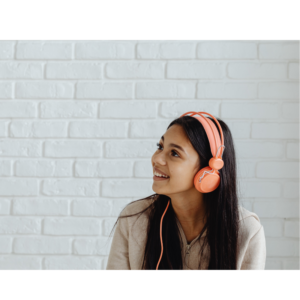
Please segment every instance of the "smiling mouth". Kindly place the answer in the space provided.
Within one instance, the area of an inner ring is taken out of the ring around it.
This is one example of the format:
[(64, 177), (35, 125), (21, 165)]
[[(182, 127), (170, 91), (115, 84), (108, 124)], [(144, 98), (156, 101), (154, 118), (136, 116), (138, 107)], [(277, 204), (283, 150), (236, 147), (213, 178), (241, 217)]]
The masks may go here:
[(161, 177), (154, 175), (153, 174), (153, 178), (155, 181), (159, 181), (168, 180), (170, 177), (165, 178), (167, 177)]

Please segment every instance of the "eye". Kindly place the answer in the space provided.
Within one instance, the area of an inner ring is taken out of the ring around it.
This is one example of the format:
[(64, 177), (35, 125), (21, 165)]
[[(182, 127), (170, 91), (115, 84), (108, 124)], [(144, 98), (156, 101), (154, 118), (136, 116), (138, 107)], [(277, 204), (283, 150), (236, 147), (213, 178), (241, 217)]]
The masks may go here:
[[(180, 157), (176, 151), (172, 150), (171, 152), (176, 154), (177, 156), (174, 157)], [(155, 144), (159, 147), (162, 147), (159, 143), (158, 143)], [(162, 150), (159, 148), (158, 148), (158, 150)], [(174, 155), (173, 154), (173, 156), (174, 156)]]

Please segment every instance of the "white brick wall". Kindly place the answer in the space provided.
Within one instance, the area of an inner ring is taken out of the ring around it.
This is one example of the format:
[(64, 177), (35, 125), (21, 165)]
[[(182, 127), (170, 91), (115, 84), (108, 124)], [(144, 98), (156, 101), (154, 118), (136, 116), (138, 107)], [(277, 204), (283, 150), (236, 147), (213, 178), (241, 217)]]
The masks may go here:
[(173, 119), (188, 111), (206, 111), (224, 120), (232, 130), (238, 161), (239, 197), (244, 207), (257, 213), (264, 227), (267, 240), (267, 269), (299, 269), (299, 42), (295, 41), (116, 41), (45, 41), (0, 41), (0, 269), (105, 269), (110, 246), (107, 237), (120, 211), (128, 202), (152, 194), (152, 169), (150, 160), (160, 136)]

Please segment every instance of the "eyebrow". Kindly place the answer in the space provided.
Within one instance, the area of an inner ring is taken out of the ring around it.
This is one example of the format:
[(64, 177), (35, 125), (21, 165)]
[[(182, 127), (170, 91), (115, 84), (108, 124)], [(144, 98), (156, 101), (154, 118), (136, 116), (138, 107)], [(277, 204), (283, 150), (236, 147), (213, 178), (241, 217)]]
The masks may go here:
[[(180, 146), (176, 144), (172, 143), (169, 144), (170, 147), (174, 147), (179, 149), (185, 153), (186, 154), (185, 150)], [(163, 136), (161, 138), (164, 142), (164, 136)]]

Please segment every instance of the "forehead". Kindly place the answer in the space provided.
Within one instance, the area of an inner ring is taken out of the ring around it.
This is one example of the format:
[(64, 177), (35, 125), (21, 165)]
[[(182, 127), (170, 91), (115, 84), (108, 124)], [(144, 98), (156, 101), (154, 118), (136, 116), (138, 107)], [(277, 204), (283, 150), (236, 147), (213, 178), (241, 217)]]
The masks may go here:
[(164, 138), (164, 143), (168, 143), (166, 144), (172, 143), (176, 144), (182, 147), (187, 153), (193, 149), (193, 147), (190, 141), (182, 127), (178, 125), (173, 125), (163, 134)]

